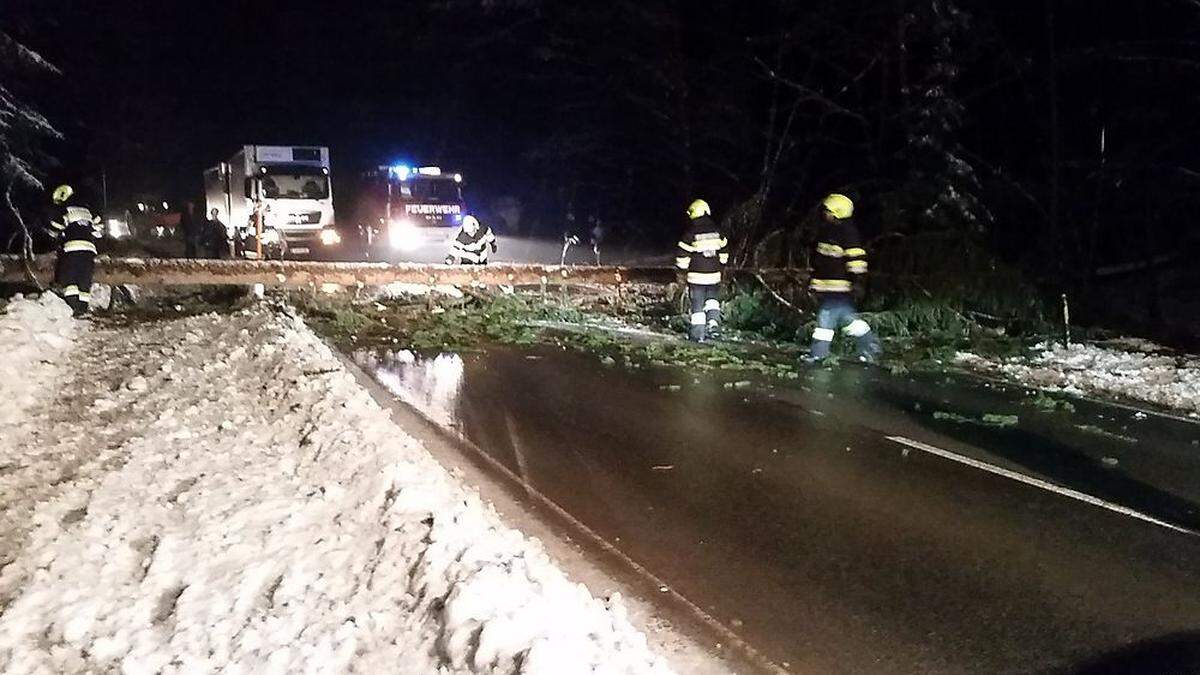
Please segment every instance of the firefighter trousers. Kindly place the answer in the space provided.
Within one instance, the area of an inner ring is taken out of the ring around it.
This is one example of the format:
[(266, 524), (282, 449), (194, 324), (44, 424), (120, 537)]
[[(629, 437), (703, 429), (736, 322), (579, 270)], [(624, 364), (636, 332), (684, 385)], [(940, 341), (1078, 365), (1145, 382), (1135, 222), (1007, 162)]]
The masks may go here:
[(819, 306), (817, 314), (817, 324), (813, 331), (810, 355), (810, 360), (820, 360), (829, 356), (836, 330), (840, 327), (844, 335), (855, 339), (858, 359), (865, 361), (873, 361), (878, 357), (881, 350), (879, 342), (869, 325), (859, 317), (852, 298), (847, 295), (819, 294)]
[(695, 341), (714, 336), (719, 327), (721, 316), (720, 304), (718, 299), (720, 288), (719, 284), (688, 284), (691, 310), (689, 325), (689, 339)]
[(56, 261), (55, 282), (59, 293), (76, 315), (86, 314), (89, 307), (96, 254), (90, 251), (65, 251), (59, 250)]

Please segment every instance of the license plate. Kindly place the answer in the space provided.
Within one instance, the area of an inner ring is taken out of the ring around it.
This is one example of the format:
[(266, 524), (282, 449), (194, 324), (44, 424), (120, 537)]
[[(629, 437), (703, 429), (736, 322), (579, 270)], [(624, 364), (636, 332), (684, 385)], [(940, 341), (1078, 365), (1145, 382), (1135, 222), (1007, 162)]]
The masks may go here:
[(293, 253), (300, 254), (306, 254), (310, 252), (310, 249), (306, 247), (297, 247), (291, 249)]

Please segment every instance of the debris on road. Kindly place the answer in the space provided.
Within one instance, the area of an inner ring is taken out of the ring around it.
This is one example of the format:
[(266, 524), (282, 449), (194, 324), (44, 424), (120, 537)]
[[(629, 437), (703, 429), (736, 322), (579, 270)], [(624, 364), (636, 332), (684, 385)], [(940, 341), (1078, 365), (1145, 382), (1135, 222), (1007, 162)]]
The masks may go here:
[(1083, 432), (1117, 440), (1127, 443), (1134, 444), (1138, 442), (1137, 438), (1132, 437), (1112, 432), (1104, 429), (1095, 425), (1085, 424), (1080, 424), (1075, 427)]
[(1031, 399), (1029, 399), (1029, 404), (1043, 412), (1050, 413), (1059, 412), (1070, 413), (1074, 413), (1076, 410), (1075, 406), (1069, 401), (1049, 395), (1041, 391), (1037, 391)]
[(935, 411), (932, 416), (935, 420), (952, 422), (962, 424), (979, 424), (987, 426), (1000, 427), (1009, 427), (1016, 426), (1019, 422), (1019, 417), (1015, 415), (1011, 415), (991, 413), (984, 414), (979, 418), (965, 416), (957, 413), (942, 411)]
[(1009, 427), (1016, 426), (1019, 422), (1019, 417), (1014, 415), (987, 413), (982, 416), (982, 420), (984, 424), (1001, 427)]

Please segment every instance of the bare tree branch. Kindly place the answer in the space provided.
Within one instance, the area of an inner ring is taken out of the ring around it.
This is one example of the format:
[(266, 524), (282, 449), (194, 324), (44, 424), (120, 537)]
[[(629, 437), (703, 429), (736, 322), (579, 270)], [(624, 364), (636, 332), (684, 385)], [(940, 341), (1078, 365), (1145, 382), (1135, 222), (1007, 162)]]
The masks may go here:
[(802, 94), (801, 101), (812, 101), (820, 104), (830, 111), (851, 117), (865, 124), (867, 122), (864, 116), (841, 105), (812, 88), (781, 75), (759, 58), (755, 56), (754, 61), (759, 64), (768, 77)]

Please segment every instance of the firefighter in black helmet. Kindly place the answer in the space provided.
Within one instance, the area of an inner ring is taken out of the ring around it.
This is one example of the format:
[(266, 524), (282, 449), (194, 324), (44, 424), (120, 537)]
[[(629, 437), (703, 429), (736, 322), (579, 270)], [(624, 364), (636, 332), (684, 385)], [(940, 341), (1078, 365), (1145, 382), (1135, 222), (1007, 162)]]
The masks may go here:
[(94, 269), (94, 260), (97, 253), (96, 242), (100, 237), (100, 221), (85, 207), (73, 203), (74, 189), (69, 185), (63, 184), (55, 188), (51, 196), (53, 205), (49, 226), (50, 235), (59, 241), (55, 275), (55, 282), (58, 292), (72, 309), (76, 317), (88, 313)]
[(690, 222), (678, 244), (679, 250), (676, 259), (677, 267), (687, 271), (687, 281), (690, 297), (691, 311), (689, 323), (689, 339), (698, 342), (717, 336), (720, 327), (721, 311), (718, 297), (722, 278), (722, 270), (728, 261), (727, 240), (716, 221), (711, 217), (711, 209), (706, 201), (698, 198), (689, 205), (687, 212)]

